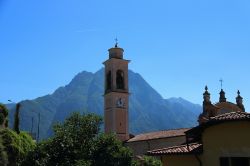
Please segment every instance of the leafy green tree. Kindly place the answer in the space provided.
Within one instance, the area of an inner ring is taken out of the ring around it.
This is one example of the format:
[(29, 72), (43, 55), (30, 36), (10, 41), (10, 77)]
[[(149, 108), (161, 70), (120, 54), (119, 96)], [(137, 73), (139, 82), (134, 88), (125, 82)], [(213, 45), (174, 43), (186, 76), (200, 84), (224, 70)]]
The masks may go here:
[(35, 146), (35, 142), (32, 139), (27, 133), (23, 132), (22, 131), (19, 135), (11, 129), (6, 128), (0, 130), (0, 134), (2, 141), (3, 147), (7, 154), (9, 163), (8, 165), (13, 166), (20, 162), (25, 158), (29, 151), (33, 150)]
[(55, 125), (54, 130), (55, 133), (53, 137), (46, 141), (39, 143), (33, 152), (30, 152), (26, 159), (22, 164), (26, 166), (35, 166), (33, 165), (42, 166), (56, 166), (54, 165), (67, 166), (71, 165), (76, 166), (91, 166), (104, 165), (108, 166), (111, 165), (124, 166), (131, 165), (132, 161), (132, 152), (126, 147), (122, 146), (122, 143), (116, 139), (114, 135), (97, 134), (100, 132), (100, 124), (102, 123), (102, 119), (100, 117), (93, 114), (82, 115), (78, 113), (74, 113), (70, 117), (66, 119), (64, 123)]
[(8, 157), (6, 151), (5, 152), (4, 147), (2, 143), (2, 139), (0, 136), (0, 165), (3, 166), (7, 166), (8, 162)]
[(7, 120), (8, 113), (8, 109), (2, 104), (0, 104), (0, 129), (2, 125), (2, 127), (8, 127), (8, 118)]
[[(100, 129), (100, 125), (102, 121), (101, 117), (91, 114), (86, 115), (82, 115), (79, 113), (74, 113), (70, 117), (66, 119), (64, 123), (55, 125), (54, 128), (54, 136), (50, 139), (39, 144), (33, 153), (30, 153), (31, 156), (28, 157), (29, 161), (23, 163), (32, 165), (36, 164), (41, 165), (46, 165), (50, 166), (59, 165), (72, 165), (76, 164), (80, 160), (84, 160), (84, 162), (90, 161), (92, 152), (94, 147), (94, 141)], [(30, 162), (32, 159), (33, 158), (33, 162)]]
[(80, 160), (76, 161), (77, 162), (73, 165), (76, 166), (91, 166), (91, 161)]
[(150, 156), (143, 156), (143, 166), (162, 166), (162, 162), (158, 159), (154, 157)]
[[(0, 104), (0, 165), (6, 165), (7, 161), (9, 166), (14, 166), (21, 162), (26, 156), (29, 151), (33, 150), (35, 146), (35, 142), (32, 139), (30, 135), (24, 132), (20, 132), (19, 127), (19, 121), (17, 127), (18, 128), (16, 128), (18, 132), (14, 132), (14, 131), (5, 127), (8, 127), (8, 120), (7, 118), (8, 114), (8, 110), (4, 105)], [(17, 108), (16, 108), (19, 112), (20, 104), (17, 104)]]
[(132, 151), (128, 148), (122, 145), (122, 142), (117, 139), (116, 139), (115, 135), (113, 135), (101, 134), (96, 141), (95, 145), (95, 149), (94, 149), (92, 161), (94, 166), (101, 166), (99, 165), (112, 166), (117, 165), (127, 166), (131, 165), (132, 161), (132, 155), (133, 157)]

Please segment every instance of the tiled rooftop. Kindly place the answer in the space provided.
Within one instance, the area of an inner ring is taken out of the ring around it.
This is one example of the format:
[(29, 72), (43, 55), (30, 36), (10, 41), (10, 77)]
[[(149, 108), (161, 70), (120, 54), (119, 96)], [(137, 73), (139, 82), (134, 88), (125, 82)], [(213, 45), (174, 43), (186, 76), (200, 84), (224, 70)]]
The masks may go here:
[(140, 134), (128, 140), (127, 142), (131, 142), (147, 140), (157, 139), (164, 138), (180, 136), (184, 136), (185, 134), (184, 132), (190, 129), (191, 128), (184, 128), (180, 129), (168, 130), (153, 132)]
[(225, 121), (230, 120), (242, 120), (249, 119), (250, 121), (250, 113), (242, 112), (232, 112), (223, 114), (213, 117), (212, 116), (210, 120), (213, 121), (222, 121), (227, 120)]
[(151, 150), (153, 151), (148, 151), (148, 154), (151, 155), (155, 155), (172, 154), (184, 154), (193, 153), (197, 153), (201, 152), (202, 148), (202, 144), (196, 143), (192, 143), (187, 146), (186, 144), (184, 145), (175, 146), (161, 149)]
[[(190, 133), (190, 131), (196, 133), (197, 135), (197, 132), (194, 132), (194, 131), (198, 129), (199, 131), (205, 127), (207, 127), (211, 125), (227, 121), (249, 120), (250, 120), (250, 113), (242, 112), (229, 112), (231, 113), (227, 113), (223, 114), (213, 117), (212, 116), (208, 122), (198, 126), (189, 130), (186, 129), (187, 132), (185, 133)], [(159, 149), (148, 151), (148, 154), (151, 155), (176, 154), (183, 154), (198, 153), (202, 152), (202, 144), (196, 143), (190, 143), (188, 147), (185, 143), (185, 145), (176, 146)]]

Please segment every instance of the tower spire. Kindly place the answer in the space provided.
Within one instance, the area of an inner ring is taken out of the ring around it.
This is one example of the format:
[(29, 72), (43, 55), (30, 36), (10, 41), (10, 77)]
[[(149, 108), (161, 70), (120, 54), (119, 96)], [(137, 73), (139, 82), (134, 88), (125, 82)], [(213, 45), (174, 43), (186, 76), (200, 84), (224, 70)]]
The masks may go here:
[(205, 92), (203, 94), (203, 100), (204, 98), (203, 104), (207, 103), (211, 103), (210, 98), (210, 93), (208, 92), (208, 88), (206, 84), (205, 88)]
[(218, 81), (220, 81), (221, 89), (220, 94), (219, 92), (220, 95), (219, 102), (226, 102), (225, 91), (224, 93), (223, 86), (223, 79), (222, 78)]
[(238, 89), (237, 93), (236, 102), (238, 107), (244, 112), (245, 112), (245, 109), (243, 103), (243, 99), (240, 95), (240, 91)]

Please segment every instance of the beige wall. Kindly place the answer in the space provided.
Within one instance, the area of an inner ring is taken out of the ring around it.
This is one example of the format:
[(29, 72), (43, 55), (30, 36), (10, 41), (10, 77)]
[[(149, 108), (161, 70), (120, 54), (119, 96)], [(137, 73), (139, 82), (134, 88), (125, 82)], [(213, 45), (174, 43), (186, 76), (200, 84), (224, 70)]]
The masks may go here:
[[(250, 122), (245, 121), (229, 122), (216, 125), (209, 127), (204, 131), (202, 135), (203, 149), (203, 153), (198, 156), (202, 162), (202, 166), (220, 166), (220, 157), (250, 157)], [(164, 166), (184, 166), (193, 165), (195, 166), (199, 164), (194, 155), (166, 155), (162, 157)]]
[[(172, 156), (165, 156), (162, 158), (163, 166), (199, 166), (199, 162), (198, 161), (195, 157), (194, 155), (174, 155)], [(209, 165), (212, 166), (214, 165)]]
[(176, 137), (172, 137), (168, 138), (156, 139), (145, 141), (141, 141), (129, 142), (125, 144), (133, 150), (134, 157), (135, 156), (145, 154), (148, 152), (146, 151), (157, 149), (168, 147), (172, 146), (179, 145), (185, 142), (185, 136), (180, 136)]
[[(128, 60), (112, 58), (104, 62), (105, 68), (105, 89), (107, 86), (106, 78), (108, 73), (111, 72), (111, 87), (107, 93), (105, 91), (104, 98), (104, 129), (105, 133), (115, 133), (118, 139), (122, 141), (127, 140), (128, 140), (129, 136), (128, 127), (128, 110), (129, 106), (128, 79), (128, 65), (129, 61)], [(124, 77), (123, 75), (125, 89), (117, 89), (116, 74), (118, 70), (122, 70), (124, 74)], [(110, 51), (113, 53), (118, 54), (122, 56), (123, 49), (113, 48)], [(118, 107), (117, 102), (121, 98), (123, 102), (123, 105)]]
[(203, 166), (218, 166), (220, 165), (219, 160), (220, 157), (249, 157), (250, 155), (250, 123), (246, 121), (241, 121), (243, 122), (229, 122), (217, 125), (207, 128), (204, 132), (202, 136), (203, 143), (203, 147), (204, 151), (201, 157), (201, 158), (203, 162)]

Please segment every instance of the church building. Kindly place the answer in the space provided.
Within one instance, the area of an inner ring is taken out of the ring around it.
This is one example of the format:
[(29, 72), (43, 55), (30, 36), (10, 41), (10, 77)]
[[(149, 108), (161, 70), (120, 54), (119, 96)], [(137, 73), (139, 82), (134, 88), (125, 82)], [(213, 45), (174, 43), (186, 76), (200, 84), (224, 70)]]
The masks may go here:
[(129, 110), (129, 98), (128, 73), (128, 68), (129, 60), (124, 59), (123, 54), (124, 50), (118, 46), (117, 42), (114, 47), (108, 50), (109, 54), (108, 60), (103, 63), (105, 67), (104, 100), (104, 129), (105, 133), (115, 133), (118, 139), (124, 142), (124, 144), (132, 149), (135, 156), (139, 157), (147, 153), (147, 151), (159, 148), (171, 146), (178, 144), (179, 145), (185, 141), (185, 133), (189, 128), (171, 130), (159, 131), (141, 134), (133, 136), (129, 131), (129, 122), (128, 118)]
[[(133, 150), (134, 156), (139, 158), (143, 155), (150, 155), (157, 156), (162, 159), (164, 165), (170, 166), (185, 165), (209, 165), (210, 160), (206, 160), (206, 157), (210, 157), (214, 164), (219, 166), (236, 166), (232, 163), (248, 163), (249, 165), (242, 165), (245, 166), (250, 166), (250, 143), (246, 139), (250, 140), (249, 127), (250, 129), (250, 114), (245, 112), (242, 98), (238, 90), (235, 104), (226, 100), (224, 89), (221, 88), (219, 102), (215, 104), (211, 103), (207, 85), (203, 96), (203, 111), (198, 118), (199, 126), (192, 128), (176, 129), (139, 134), (134, 136), (129, 133), (129, 104), (128, 67), (130, 61), (123, 58), (123, 53), (124, 51), (116, 42), (115, 47), (109, 49), (109, 58), (103, 63), (105, 67), (104, 116), (104, 125), (105, 133), (114, 133), (119, 140), (123, 141), (125, 145), (129, 147)], [(223, 144), (223, 140), (228, 140), (226, 146), (219, 146), (221, 149), (216, 148), (217, 143)], [(219, 153), (214, 155), (210, 154), (214, 150)], [(237, 133), (232, 135), (231, 131)], [(231, 146), (228, 144), (235, 144), (235, 146)], [(223, 132), (219, 133), (221, 129)]]

